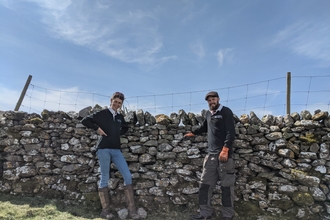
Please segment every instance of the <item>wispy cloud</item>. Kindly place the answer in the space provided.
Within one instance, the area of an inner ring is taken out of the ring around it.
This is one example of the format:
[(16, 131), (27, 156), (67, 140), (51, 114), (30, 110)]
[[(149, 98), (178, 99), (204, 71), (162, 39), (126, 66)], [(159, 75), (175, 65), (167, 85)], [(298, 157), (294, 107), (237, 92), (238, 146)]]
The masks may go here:
[(227, 61), (228, 62), (232, 62), (233, 56), (234, 56), (233, 49), (229, 48), (225, 49), (221, 49), (217, 52), (216, 57), (220, 67), (221, 66)]
[(179, 13), (180, 21), (181, 24), (186, 24), (203, 15), (206, 13), (207, 8), (204, 4), (204, 6), (200, 8), (197, 8), (193, 1), (184, 1), (184, 8), (183, 6)]
[(278, 32), (273, 40), (272, 44), (277, 46), (280, 45), (287, 48), (296, 54), (312, 59), (320, 61), (320, 65), (327, 67), (330, 67), (330, 20), (325, 20), (317, 22), (308, 21), (298, 22), (289, 26)]
[(117, 2), (83, 1), (65, 1), (55, 0), (51, 1), (35, 0), (29, 0), (35, 3), (40, 7), (42, 18), (42, 22), (46, 24), (51, 34), (57, 37), (73, 43), (79, 45), (101, 52), (113, 58), (128, 63), (137, 63), (142, 65), (157, 66), (161, 65), (170, 59), (174, 59), (177, 57), (171, 55), (167, 56), (159, 55), (163, 47), (162, 37), (158, 30), (158, 25), (156, 17), (151, 10), (146, 12), (140, 10), (127, 7), (121, 7), (121, 3)]
[(197, 55), (199, 59), (200, 59), (204, 58), (205, 54), (205, 51), (203, 45), (200, 41), (198, 41), (190, 45), (190, 47), (193, 53)]

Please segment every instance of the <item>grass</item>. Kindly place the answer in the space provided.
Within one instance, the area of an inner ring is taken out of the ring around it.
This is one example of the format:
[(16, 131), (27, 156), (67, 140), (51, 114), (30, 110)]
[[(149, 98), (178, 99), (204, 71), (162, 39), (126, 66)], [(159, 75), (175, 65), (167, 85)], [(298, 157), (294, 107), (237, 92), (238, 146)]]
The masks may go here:
[(38, 220), (45, 220), (52, 219), (56, 220), (71, 219), (79, 220), (80, 219), (96, 219), (97, 216), (92, 213), (86, 212), (79, 216), (74, 214), (76, 210), (74, 208), (66, 206), (55, 200), (47, 200), (42, 198), (32, 197), (13, 196), (13, 195), (0, 194), (0, 219), (9, 220), (19, 220), (23, 219)]
[[(71, 220), (84, 220), (88, 219), (101, 220), (99, 217), (99, 210), (92, 209), (91, 211), (88, 207), (76, 206), (70, 206), (63, 203), (57, 200), (52, 200), (36, 197), (29, 197), (17, 196), (5, 194), (0, 193), (0, 219), (3, 220)], [(169, 214), (167, 213), (154, 213), (156, 214), (148, 213), (146, 220), (162, 220), (166, 219), (168, 220), (189, 219), (190, 213), (186, 212), (183, 210), (177, 210)], [(117, 215), (114, 219), (117, 220), (118, 219)]]
[[(94, 207), (78, 206), (68, 205), (58, 200), (51, 200), (38, 197), (27, 197), (4, 194), (0, 193), (0, 219), (3, 220), (88, 220), (86, 219), (101, 220), (98, 209)], [(264, 220), (285, 220), (296, 219), (293, 217), (283, 216), (272, 216), (268, 213), (261, 212), (251, 207), (251, 203), (243, 203), (245, 204), (236, 203), (236, 209), (238, 216), (235, 217), (235, 220), (257, 220), (255, 219)], [(148, 216), (144, 220), (188, 220), (191, 212), (183, 208), (174, 210), (169, 213), (159, 212), (152, 213), (148, 211)], [(119, 220), (116, 214), (114, 220)], [(218, 217), (212, 219), (222, 219)], [(315, 217), (314, 219), (319, 219), (321, 218)]]

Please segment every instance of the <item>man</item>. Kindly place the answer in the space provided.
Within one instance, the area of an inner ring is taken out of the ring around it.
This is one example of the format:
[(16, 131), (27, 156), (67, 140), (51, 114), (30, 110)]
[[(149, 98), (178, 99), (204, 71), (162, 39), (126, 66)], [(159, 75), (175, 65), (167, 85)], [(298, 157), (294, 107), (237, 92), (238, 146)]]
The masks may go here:
[(140, 215), (137, 213), (134, 201), (134, 194), (132, 184), (132, 177), (126, 161), (120, 149), (120, 135), (125, 134), (128, 130), (128, 126), (123, 117), (118, 111), (122, 106), (124, 99), (124, 94), (115, 91), (110, 100), (110, 108), (99, 111), (82, 119), (82, 124), (97, 131), (101, 135), (97, 143), (97, 152), (96, 152), (100, 167), (101, 174), (98, 191), (102, 207), (102, 211), (100, 215), (102, 218), (109, 219), (113, 217), (110, 211), (110, 203), (108, 185), (111, 161), (113, 162), (123, 177), (124, 181), (124, 189), (130, 217), (133, 219), (140, 219)]
[(191, 216), (191, 220), (204, 219), (211, 219), (213, 209), (211, 206), (211, 199), (213, 190), (219, 178), (221, 182), (222, 198), (222, 219), (229, 220), (233, 218), (235, 212), (233, 204), (234, 200), (234, 193), (235, 175), (234, 162), (232, 157), (233, 153), (233, 143), (235, 136), (235, 128), (233, 114), (229, 108), (224, 106), (219, 103), (220, 99), (218, 93), (214, 91), (212, 91), (206, 94), (205, 99), (208, 103), (209, 109), (205, 116), (205, 119), (199, 128), (184, 135), (186, 137), (191, 137), (197, 134), (207, 132), (208, 146), (208, 153), (204, 159), (203, 168), (200, 184), (199, 193), (199, 202), (200, 210), (199, 214)]

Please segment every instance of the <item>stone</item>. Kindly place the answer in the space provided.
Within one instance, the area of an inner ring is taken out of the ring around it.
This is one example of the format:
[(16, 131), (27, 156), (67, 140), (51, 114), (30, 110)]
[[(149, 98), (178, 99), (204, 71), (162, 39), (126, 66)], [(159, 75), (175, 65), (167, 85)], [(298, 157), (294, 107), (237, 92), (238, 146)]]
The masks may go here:
[(152, 116), (147, 110), (144, 115), (145, 121), (146, 124), (149, 125), (154, 125), (156, 124), (156, 120), (154, 116)]
[[(325, 204), (329, 199), (330, 174), (329, 145), (330, 138), (329, 117), (318, 120), (311, 120), (307, 111), (301, 113), (275, 117), (270, 115), (264, 116), (260, 121), (252, 111), (247, 118), (234, 116), (236, 134), (233, 147), (236, 173), (235, 201), (240, 209), (240, 202), (248, 202), (275, 215), (288, 214), (306, 219), (313, 218), (314, 214), (321, 216), (325, 211)], [(85, 128), (80, 122), (77, 116), (60, 112), (44, 111), (41, 123), (33, 123), (31, 119), (39, 116), (35, 114), (19, 113), (16, 117), (14, 112), (4, 113), (0, 121), (0, 193), (29, 194), (33, 196), (42, 196), (46, 195), (50, 198), (64, 198), (66, 204), (76, 203), (93, 204), (98, 201), (97, 184), (99, 180), (100, 168), (95, 153), (99, 137), (94, 130)], [(200, 115), (185, 112), (173, 113), (167, 122), (156, 124), (156, 118), (142, 111), (122, 113), (129, 124), (129, 131), (120, 137), (121, 149), (130, 169), (134, 183), (134, 190), (137, 201), (137, 206), (156, 207), (169, 212), (176, 206), (184, 205), (188, 208), (197, 206), (198, 201), (199, 181), (201, 177), (203, 162), (206, 155), (208, 146), (206, 134), (201, 134), (191, 138), (182, 140), (184, 134), (196, 128), (204, 120), (207, 110), (203, 110)], [(108, 184), (114, 209), (118, 211), (124, 202), (122, 176), (115, 165), (111, 164), (111, 177)], [(212, 203), (218, 212), (221, 202), (221, 180), (215, 184)], [(103, 108), (97, 106), (92, 111), (96, 111)], [(145, 124), (141, 121), (144, 116)]]
[(179, 112), (179, 114), (178, 114), (180, 118), (180, 120), (183, 124), (184, 125), (190, 125), (190, 121), (188, 116), (186, 112), (182, 109), (180, 109)]
[(320, 201), (322, 202), (326, 200), (326, 196), (320, 188), (316, 187), (310, 187), (310, 190), (315, 201)]
[(138, 124), (141, 126), (145, 125), (144, 111), (141, 109), (140, 109), (136, 111), (136, 116)]
[(137, 119), (136, 114), (134, 111), (129, 111), (125, 117), (124, 118), (127, 123), (135, 125), (137, 123)]
[(166, 115), (164, 114), (159, 114), (155, 116), (156, 122), (157, 124), (164, 125), (166, 126), (170, 124), (171, 122), (170, 118)]
[(274, 125), (275, 119), (273, 115), (266, 115), (262, 117), (262, 122), (269, 125)]
[(289, 127), (293, 127), (292, 126), (294, 123), (294, 119), (295, 118), (291, 117), (291, 115), (288, 115), (284, 116), (284, 122), (285, 126)]
[(91, 114), (92, 107), (91, 106), (87, 106), (89, 107), (86, 107), (82, 109), (79, 111), (78, 116), (81, 118), (83, 118)]
[(325, 112), (321, 111), (322, 112), (319, 112), (312, 116), (312, 120), (317, 121), (319, 121), (325, 119), (329, 116), (328, 113), (329, 112)]
[(287, 158), (289, 158), (293, 159), (295, 156), (294, 152), (289, 149), (279, 149), (278, 153), (280, 157), (281, 156)]
[(299, 192), (294, 192), (292, 198), (292, 199), (297, 205), (302, 206), (310, 206), (314, 204), (314, 200), (313, 196), (309, 193)]
[(302, 116), (300, 117), (304, 120), (311, 120), (312, 118), (312, 114), (307, 110), (303, 110), (300, 115)]
[(248, 114), (244, 114), (240, 116), (242, 117), (239, 118), (239, 121), (243, 124), (247, 124), (249, 121), (249, 115)]

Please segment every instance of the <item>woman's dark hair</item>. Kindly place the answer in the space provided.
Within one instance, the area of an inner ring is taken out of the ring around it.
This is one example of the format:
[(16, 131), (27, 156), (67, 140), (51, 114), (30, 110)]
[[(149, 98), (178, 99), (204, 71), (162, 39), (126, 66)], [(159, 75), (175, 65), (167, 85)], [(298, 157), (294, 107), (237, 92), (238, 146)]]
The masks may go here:
[(120, 92), (116, 92), (112, 95), (111, 100), (112, 100), (116, 98), (118, 98), (122, 100), (123, 102), (124, 100), (124, 94)]

